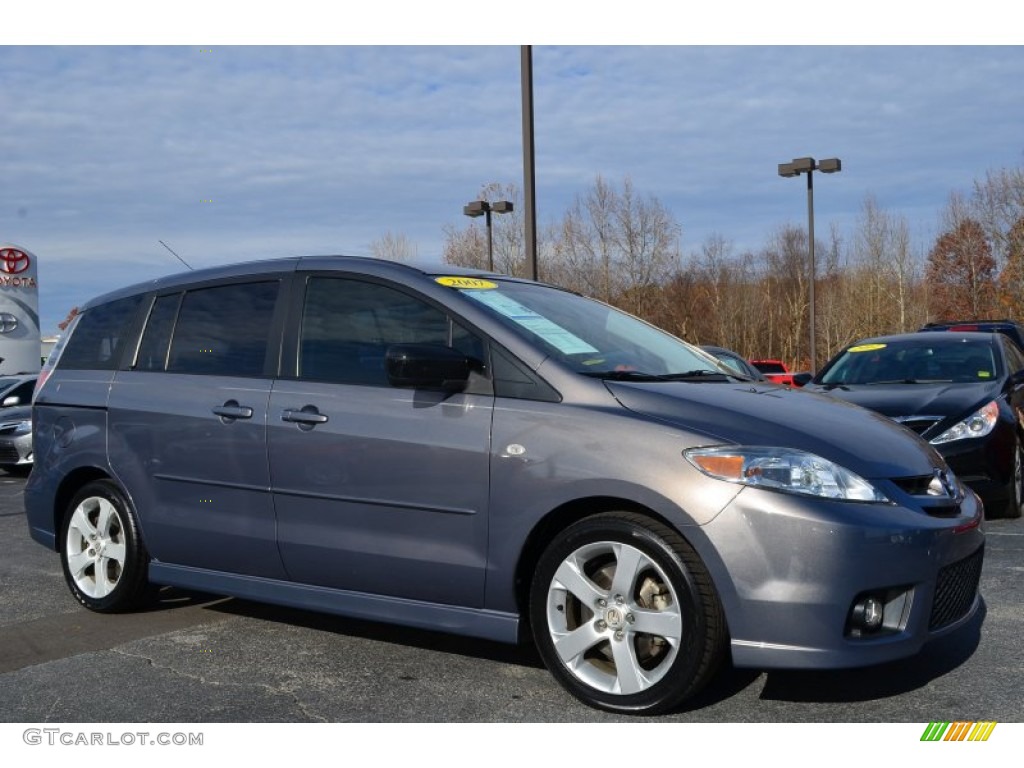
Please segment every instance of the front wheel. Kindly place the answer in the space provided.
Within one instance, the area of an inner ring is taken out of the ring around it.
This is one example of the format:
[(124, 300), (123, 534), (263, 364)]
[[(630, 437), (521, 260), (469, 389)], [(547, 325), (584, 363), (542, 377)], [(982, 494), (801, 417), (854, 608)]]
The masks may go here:
[(75, 598), (85, 607), (98, 612), (119, 612), (132, 610), (145, 603), (150, 594), (147, 579), (148, 555), (141, 539), (135, 518), (126, 499), (118, 487), (112, 481), (100, 480), (88, 484), (77, 494), (69, 505), (63, 522), (61, 550), (63, 569), (66, 581)]
[(727, 648), (723, 611), (708, 572), (692, 547), (675, 531), (642, 515), (624, 512), (601, 514), (578, 522), (559, 534), (541, 557), (531, 586), (530, 617), (536, 646), (548, 669), (568, 691), (586, 704), (611, 711), (638, 714), (655, 714), (667, 711), (698, 692), (713, 675)]

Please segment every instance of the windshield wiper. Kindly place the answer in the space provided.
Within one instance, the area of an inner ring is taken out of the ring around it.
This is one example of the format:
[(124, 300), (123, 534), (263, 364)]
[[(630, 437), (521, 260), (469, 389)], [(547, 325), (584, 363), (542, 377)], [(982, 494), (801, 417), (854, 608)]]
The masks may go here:
[(589, 371), (583, 372), (584, 375), (607, 380), (622, 381), (638, 381), (657, 382), (710, 380), (719, 381), (727, 381), (730, 375), (723, 372), (706, 369), (699, 369), (686, 372), (666, 374), (655, 374), (638, 371)]
[(906, 379), (884, 380), (880, 381), (866, 382), (869, 385), (892, 384), (925, 384), (946, 383), (950, 383), (951, 379), (924, 379), (904, 378)]

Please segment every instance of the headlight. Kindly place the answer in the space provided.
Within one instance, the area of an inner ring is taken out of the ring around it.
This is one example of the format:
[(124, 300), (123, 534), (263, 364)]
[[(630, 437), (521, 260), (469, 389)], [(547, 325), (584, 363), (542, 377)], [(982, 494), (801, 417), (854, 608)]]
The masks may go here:
[(993, 429), (998, 421), (999, 409), (996, 401), (991, 401), (965, 419), (951, 427), (938, 436), (930, 440), (930, 444), (937, 445), (963, 439), (981, 437), (989, 434)]
[(888, 503), (888, 499), (866, 480), (834, 463), (811, 453), (789, 449), (769, 447), (717, 447), (689, 449), (683, 452), (684, 457), (699, 470), (709, 476), (730, 482), (773, 490), (811, 496), (836, 499)]
[(30, 433), (32, 430), (32, 424), (31, 420), (27, 420), (19, 423), (16, 427), (13, 433), (15, 435), (22, 435)]

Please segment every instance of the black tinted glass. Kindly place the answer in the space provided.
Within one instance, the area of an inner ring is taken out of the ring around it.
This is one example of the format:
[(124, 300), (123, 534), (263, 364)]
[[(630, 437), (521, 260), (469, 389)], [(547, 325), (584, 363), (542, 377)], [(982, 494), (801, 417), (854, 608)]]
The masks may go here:
[(474, 335), (456, 325), (454, 336), (446, 313), (417, 298), (383, 285), (337, 278), (311, 278), (308, 284), (301, 329), (299, 375), (304, 378), (345, 383), (386, 386), (385, 355), (389, 345), (412, 343), (452, 346), (467, 355), (483, 358), (483, 343)]
[(274, 307), (279, 285), (277, 281), (227, 285), (187, 292), (183, 299), (173, 337), (167, 370), (172, 372), (234, 376), (258, 376), (263, 374)]
[(95, 307), (84, 312), (78, 320), (73, 333), (59, 359), (59, 366), (66, 369), (111, 370), (117, 367), (126, 341), (126, 336), (141, 300), (142, 296), (134, 296)]
[(135, 369), (142, 371), (164, 371), (170, 339), (182, 294), (175, 294), (158, 298), (151, 309), (138, 351)]

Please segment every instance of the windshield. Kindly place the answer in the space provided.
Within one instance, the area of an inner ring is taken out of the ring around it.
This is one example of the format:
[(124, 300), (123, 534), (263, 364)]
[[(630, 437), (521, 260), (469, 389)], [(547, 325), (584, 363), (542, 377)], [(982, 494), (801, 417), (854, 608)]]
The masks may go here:
[(529, 283), (481, 281), (482, 287), (459, 288), (460, 292), (485, 308), (501, 323), (529, 341), (541, 346), (551, 355), (578, 372), (591, 375), (628, 374), (667, 376), (709, 371), (719, 373), (724, 371), (717, 360), (698, 349), (636, 318), (596, 301), (550, 287)]
[(959, 339), (949, 343), (937, 342), (924, 334), (921, 339), (899, 341), (858, 343), (846, 349), (823, 373), (818, 382), (823, 385), (946, 382), (961, 383), (990, 381), (1002, 374), (993, 352), (992, 346), (988, 341)]

